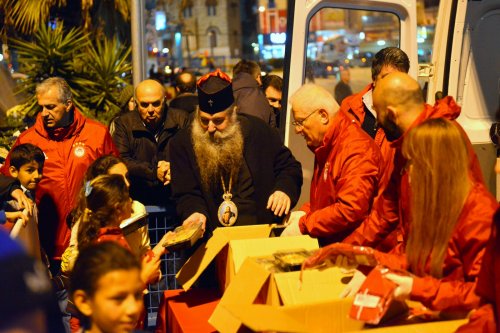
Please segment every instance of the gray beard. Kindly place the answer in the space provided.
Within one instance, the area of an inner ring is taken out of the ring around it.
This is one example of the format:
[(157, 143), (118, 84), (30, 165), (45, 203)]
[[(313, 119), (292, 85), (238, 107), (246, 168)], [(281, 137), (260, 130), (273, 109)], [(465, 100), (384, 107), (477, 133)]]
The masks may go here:
[(203, 191), (210, 192), (220, 181), (222, 175), (224, 178), (226, 189), (229, 185), (229, 174), (232, 178), (232, 185), (236, 184), (237, 177), (240, 169), (243, 158), (243, 147), (244, 143), (240, 125), (236, 120), (236, 113), (234, 113), (230, 120), (230, 124), (221, 132), (217, 131), (213, 134), (210, 134), (202, 128), (199, 122), (195, 119), (192, 123), (192, 139), (195, 156), (199, 170), (202, 184)]

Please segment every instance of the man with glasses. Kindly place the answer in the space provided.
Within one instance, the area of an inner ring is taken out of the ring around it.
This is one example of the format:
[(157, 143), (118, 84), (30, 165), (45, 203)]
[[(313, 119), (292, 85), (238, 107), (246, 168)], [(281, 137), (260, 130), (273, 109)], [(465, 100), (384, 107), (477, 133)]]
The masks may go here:
[(137, 105), (136, 110), (118, 117), (115, 122), (115, 130), (113, 134), (113, 139), (128, 168), (131, 186), (130, 191), (132, 197), (146, 205), (154, 205), (173, 208), (173, 203), (169, 200), (170, 194), (170, 166), (167, 147), (169, 141), (179, 130), (187, 125), (189, 116), (186, 111), (178, 109), (168, 109), (165, 90), (162, 84), (155, 80), (143, 80), (135, 89), (135, 98)]
[(339, 107), (334, 98), (326, 89), (314, 84), (306, 84), (293, 94), (290, 100), (295, 121), (291, 123), (295, 128), (296, 133), (303, 136), (309, 149), (315, 154), (315, 164), (310, 193), (310, 201), (302, 206), (299, 210), (291, 214), (288, 227), (283, 231), (282, 236), (292, 236), (306, 234), (319, 239), (321, 246), (341, 241), (346, 237), (361, 223), (370, 211), (374, 198), (377, 194), (382, 173), (383, 161), (380, 150), (375, 143), (359, 126), (352, 118), (342, 111), (338, 111)]
[[(249, 115), (237, 112), (230, 78), (224, 73), (218, 70), (203, 77), (197, 83), (199, 105), (195, 113), (191, 126), (179, 132), (171, 141), (170, 150), (172, 176), (172, 191), (177, 204), (176, 208), (184, 224), (202, 222), (206, 230), (205, 237), (209, 238), (215, 228), (256, 224), (266, 224), (281, 221), (298, 200), (302, 183), (302, 172), (300, 163), (293, 157), (289, 149), (282, 144), (278, 133), (261, 120)], [(231, 213), (231, 219), (225, 216), (226, 211)]]

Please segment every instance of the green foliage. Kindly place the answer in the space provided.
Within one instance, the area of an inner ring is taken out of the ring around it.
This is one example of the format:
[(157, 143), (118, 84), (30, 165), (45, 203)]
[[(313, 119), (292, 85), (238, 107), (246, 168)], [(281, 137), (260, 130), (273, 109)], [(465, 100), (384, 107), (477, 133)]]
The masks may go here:
[(64, 78), (68, 83), (74, 96), (74, 104), (87, 115), (104, 122), (108, 121), (119, 109), (117, 102), (121, 87), (130, 81), (131, 64), (129, 60), (132, 49), (119, 44), (116, 39), (110, 40), (105, 38), (92, 44), (89, 34), (83, 32), (82, 28), (74, 28), (65, 33), (62, 22), (54, 30), (47, 26), (41, 26), (33, 36), (33, 41), (29, 42), (17, 39), (12, 39), (12, 45), (18, 54), (21, 71), (29, 76), (20, 83), (18, 93), (29, 96), (25, 110), (27, 116), (31, 117), (35, 116), (38, 110), (35, 93), (36, 84), (49, 77), (58, 76)]
[(85, 101), (85, 106), (93, 112), (93, 116), (101, 121), (108, 122), (115, 114), (119, 112), (118, 99), (122, 87), (130, 82), (130, 74), (132, 69), (132, 65), (129, 61), (131, 51), (130, 47), (126, 47), (118, 43), (117, 39), (110, 40), (103, 38), (103, 40), (95, 42), (95, 46), (91, 44), (86, 48), (85, 53), (84, 62), (73, 80), (78, 88), (78, 92), (75, 96), (81, 101)]

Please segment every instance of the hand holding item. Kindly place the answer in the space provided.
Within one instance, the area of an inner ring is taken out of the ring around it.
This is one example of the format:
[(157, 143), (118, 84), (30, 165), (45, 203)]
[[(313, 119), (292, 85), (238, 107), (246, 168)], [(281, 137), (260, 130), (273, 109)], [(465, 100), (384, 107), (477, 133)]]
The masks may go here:
[(185, 226), (189, 226), (193, 224), (195, 224), (202, 223), (202, 229), (203, 233), (205, 232), (206, 228), (206, 216), (200, 213), (196, 212), (192, 214), (186, 219), (185, 219), (182, 225)]
[(170, 164), (171, 163), (166, 161), (162, 160), (158, 161), (157, 172), (157, 177), (165, 186), (169, 184), (171, 179)]
[(21, 219), (24, 227), (26, 226), (29, 218), (22, 212), (24, 211), (16, 211), (14, 212), (5, 212), (7, 221), (14, 223), (19, 219)]
[(388, 273), (383, 276), (387, 279), (395, 283), (398, 286), (394, 290), (393, 294), (395, 299), (402, 300), (409, 299), (412, 290), (413, 282), (413, 277), (409, 276), (404, 276), (392, 273)]
[(33, 203), (25, 194), (21, 189), (17, 189), (11, 192), (12, 199), (13, 198), (16, 200), (18, 204), (20, 209), (27, 209), (27, 212), (28, 216), (31, 216), (33, 211)]
[(284, 229), (280, 237), (300, 236), (302, 234), (299, 227), (299, 219), (296, 219), (289, 222), (288, 226)]
[(366, 277), (363, 273), (357, 270), (356, 270), (352, 278), (344, 289), (339, 296), (341, 298), (352, 298), (359, 290), (364, 281), (365, 281)]
[(158, 281), (161, 275), (160, 264), (160, 256), (156, 256), (153, 251), (150, 250), (143, 256), (141, 266), (141, 280), (146, 284), (154, 283)]
[(289, 196), (285, 193), (281, 191), (275, 191), (274, 193), (270, 195), (267, 205), (266, 209), (271, 209), (275, 215), (280, 216), (284, 214), (288, 214), (289, 211), (291, 206), (291, 201)]

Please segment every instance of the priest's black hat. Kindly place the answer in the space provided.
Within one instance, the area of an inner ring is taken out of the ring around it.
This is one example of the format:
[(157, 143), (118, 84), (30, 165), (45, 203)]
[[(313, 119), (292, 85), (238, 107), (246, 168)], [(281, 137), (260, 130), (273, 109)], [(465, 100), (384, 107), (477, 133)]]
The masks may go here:
[(228, 75), (218, 69), (215, 71), (207, 74), (200, 78), (197, 83), (198, 98), (200, 110), (207, 113), (212, 114), (224, 111), (230, 107), (234, 102), (232, 86), (231, 80)]

